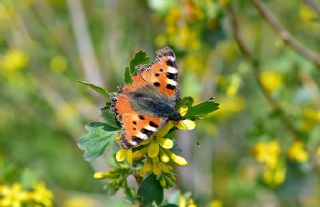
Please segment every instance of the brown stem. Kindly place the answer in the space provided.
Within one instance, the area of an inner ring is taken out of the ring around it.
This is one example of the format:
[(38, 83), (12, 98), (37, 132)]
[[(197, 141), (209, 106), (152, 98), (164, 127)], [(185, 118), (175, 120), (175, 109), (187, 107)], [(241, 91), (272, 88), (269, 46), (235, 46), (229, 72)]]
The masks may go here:
[(320, 71), (320, 57), (317, 53), (310, 49), (306, 47), (297, 39), (290, 33), (289, 33), (281, 23), (272, 13), (265, 5), (262, 1), (258, 0), (250, 0), (257, 9), (265, 20), (274, 30), (279, 35), (281, 39), (293, 48), (303, 56), (307, 59), (310, 60)]
[(274, 111), (280, 111), (281, 113), (281, 120), (284, 127), (292, 136), (295, 140), (299, 135), (299, 134), (295, 129), (289, 118), (285, 115), (284, 111), (281, 106), (279, 102), (275, 99), (272, 96), (263, 86), (261, 81), (259, 77), (260, 69), (260, 65), (259, 61), (253, 54), (249, 49), (241, 37), (239, 30), (239, 26), (236, 15), (232, 7), (230, 6), (229, 10), (231, 15), (231, 20), (232, 32), (236, 42), (241, 52), (245, 57), (251, 64), (254, 69), (254, 75), (258, 85), (267, 101), (271, 107)]

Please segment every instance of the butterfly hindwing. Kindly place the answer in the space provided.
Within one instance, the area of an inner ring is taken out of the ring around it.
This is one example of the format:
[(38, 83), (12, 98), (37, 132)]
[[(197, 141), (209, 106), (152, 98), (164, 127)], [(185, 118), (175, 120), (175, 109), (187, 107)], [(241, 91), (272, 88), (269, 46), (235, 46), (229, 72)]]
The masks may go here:
[(129, 113), (122, 115), (123, 134), (122, 132), (121, 142), (121, 146), (124, 148), (130, 148), (137, 145), (141, 142), (147, 139), (151, 136), (164, 124), (164, 120), (160, 118), (154, 117), (147, 115), (143, 115), (136, 113), (132, 113), (128, 114)]
[(111, 107), (113, 112), (117, 115), (117, 118), (120, 122), (122, 126), (122, 133), (120, 143), (121, 141), (121, 147), (126, 149), (137, 145), (151, 136), (160, 128), (166, 123), (166, 119), (156, 117), (149, 115), (145, 115), (135, 111), (134, 110), (127, 96), (124, 94), (115, 93), (112, 99), (112, 103)]

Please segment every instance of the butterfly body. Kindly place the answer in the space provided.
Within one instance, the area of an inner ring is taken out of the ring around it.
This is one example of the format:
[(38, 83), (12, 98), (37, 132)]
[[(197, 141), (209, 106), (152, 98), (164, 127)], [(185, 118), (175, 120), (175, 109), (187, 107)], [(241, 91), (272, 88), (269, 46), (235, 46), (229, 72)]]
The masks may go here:
[(133, 83), (120, 86), (118, 92), (113, 94), (111, 101), (112, 101), (111, 109), (116, 115), (122, 126), (121, 145), (122, 148), (130, 148), (147, 139), (162, 127), (170, 120), (178, 121), (183, 119), (175, 108), (176, 100), (178, 97), (178, 73), (175, 61), (175, 56), (173, 52), (170, 48), (164, 48), (157, 51), (157, 59), (149, 65), (139, 65), (137, 74), (133, 76)]

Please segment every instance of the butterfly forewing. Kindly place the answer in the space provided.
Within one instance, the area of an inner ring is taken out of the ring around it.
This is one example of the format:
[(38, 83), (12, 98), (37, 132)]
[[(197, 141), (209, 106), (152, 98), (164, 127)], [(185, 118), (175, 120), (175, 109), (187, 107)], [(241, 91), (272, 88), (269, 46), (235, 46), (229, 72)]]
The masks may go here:
[(151, 65), (148, 69), (140, 70), (140, 73), (143, 79), (147, 81), (151, 85), (158, 89), (161, 93), (172, 99), (176, 100), (178, 93), (178, 71), (176, 63), (176, 58), (173, 51), (169, 48), (164, 48), (157, 51), (157, 57), (155, 61)]

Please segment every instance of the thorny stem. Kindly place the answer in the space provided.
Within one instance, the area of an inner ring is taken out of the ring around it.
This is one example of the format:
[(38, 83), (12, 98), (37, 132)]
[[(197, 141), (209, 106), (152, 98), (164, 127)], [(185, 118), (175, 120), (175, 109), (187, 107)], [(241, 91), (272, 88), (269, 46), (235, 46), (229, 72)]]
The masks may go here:
[(276, 111), (280, 111), (281, 113), (281, 120), (283, 125), (288, 132), (292, 135), (293, 139), (295, 139), (299, 137), (299, 133), (298, 133), (289, 119), (285, 114), (279, 102), (275, 99), (272, 96), (263, 86), (261, 81), (259, 77), (260, 69), (260, 62), (257, 57), (254, 56), (245, 43), (241, 37), (239, 31), (239, 27), (235, 12), (234, 11), (232, 7), (230, 5), (229, 10), (229, 11), (231, 15), (231, 20), (232, 32), (236, 42), (241, 52), (250, 63), (251, 65), (254, 69), (254, 76), (256, 80), (258, 85), (267, 101), (270, 105), (273, 110)]

